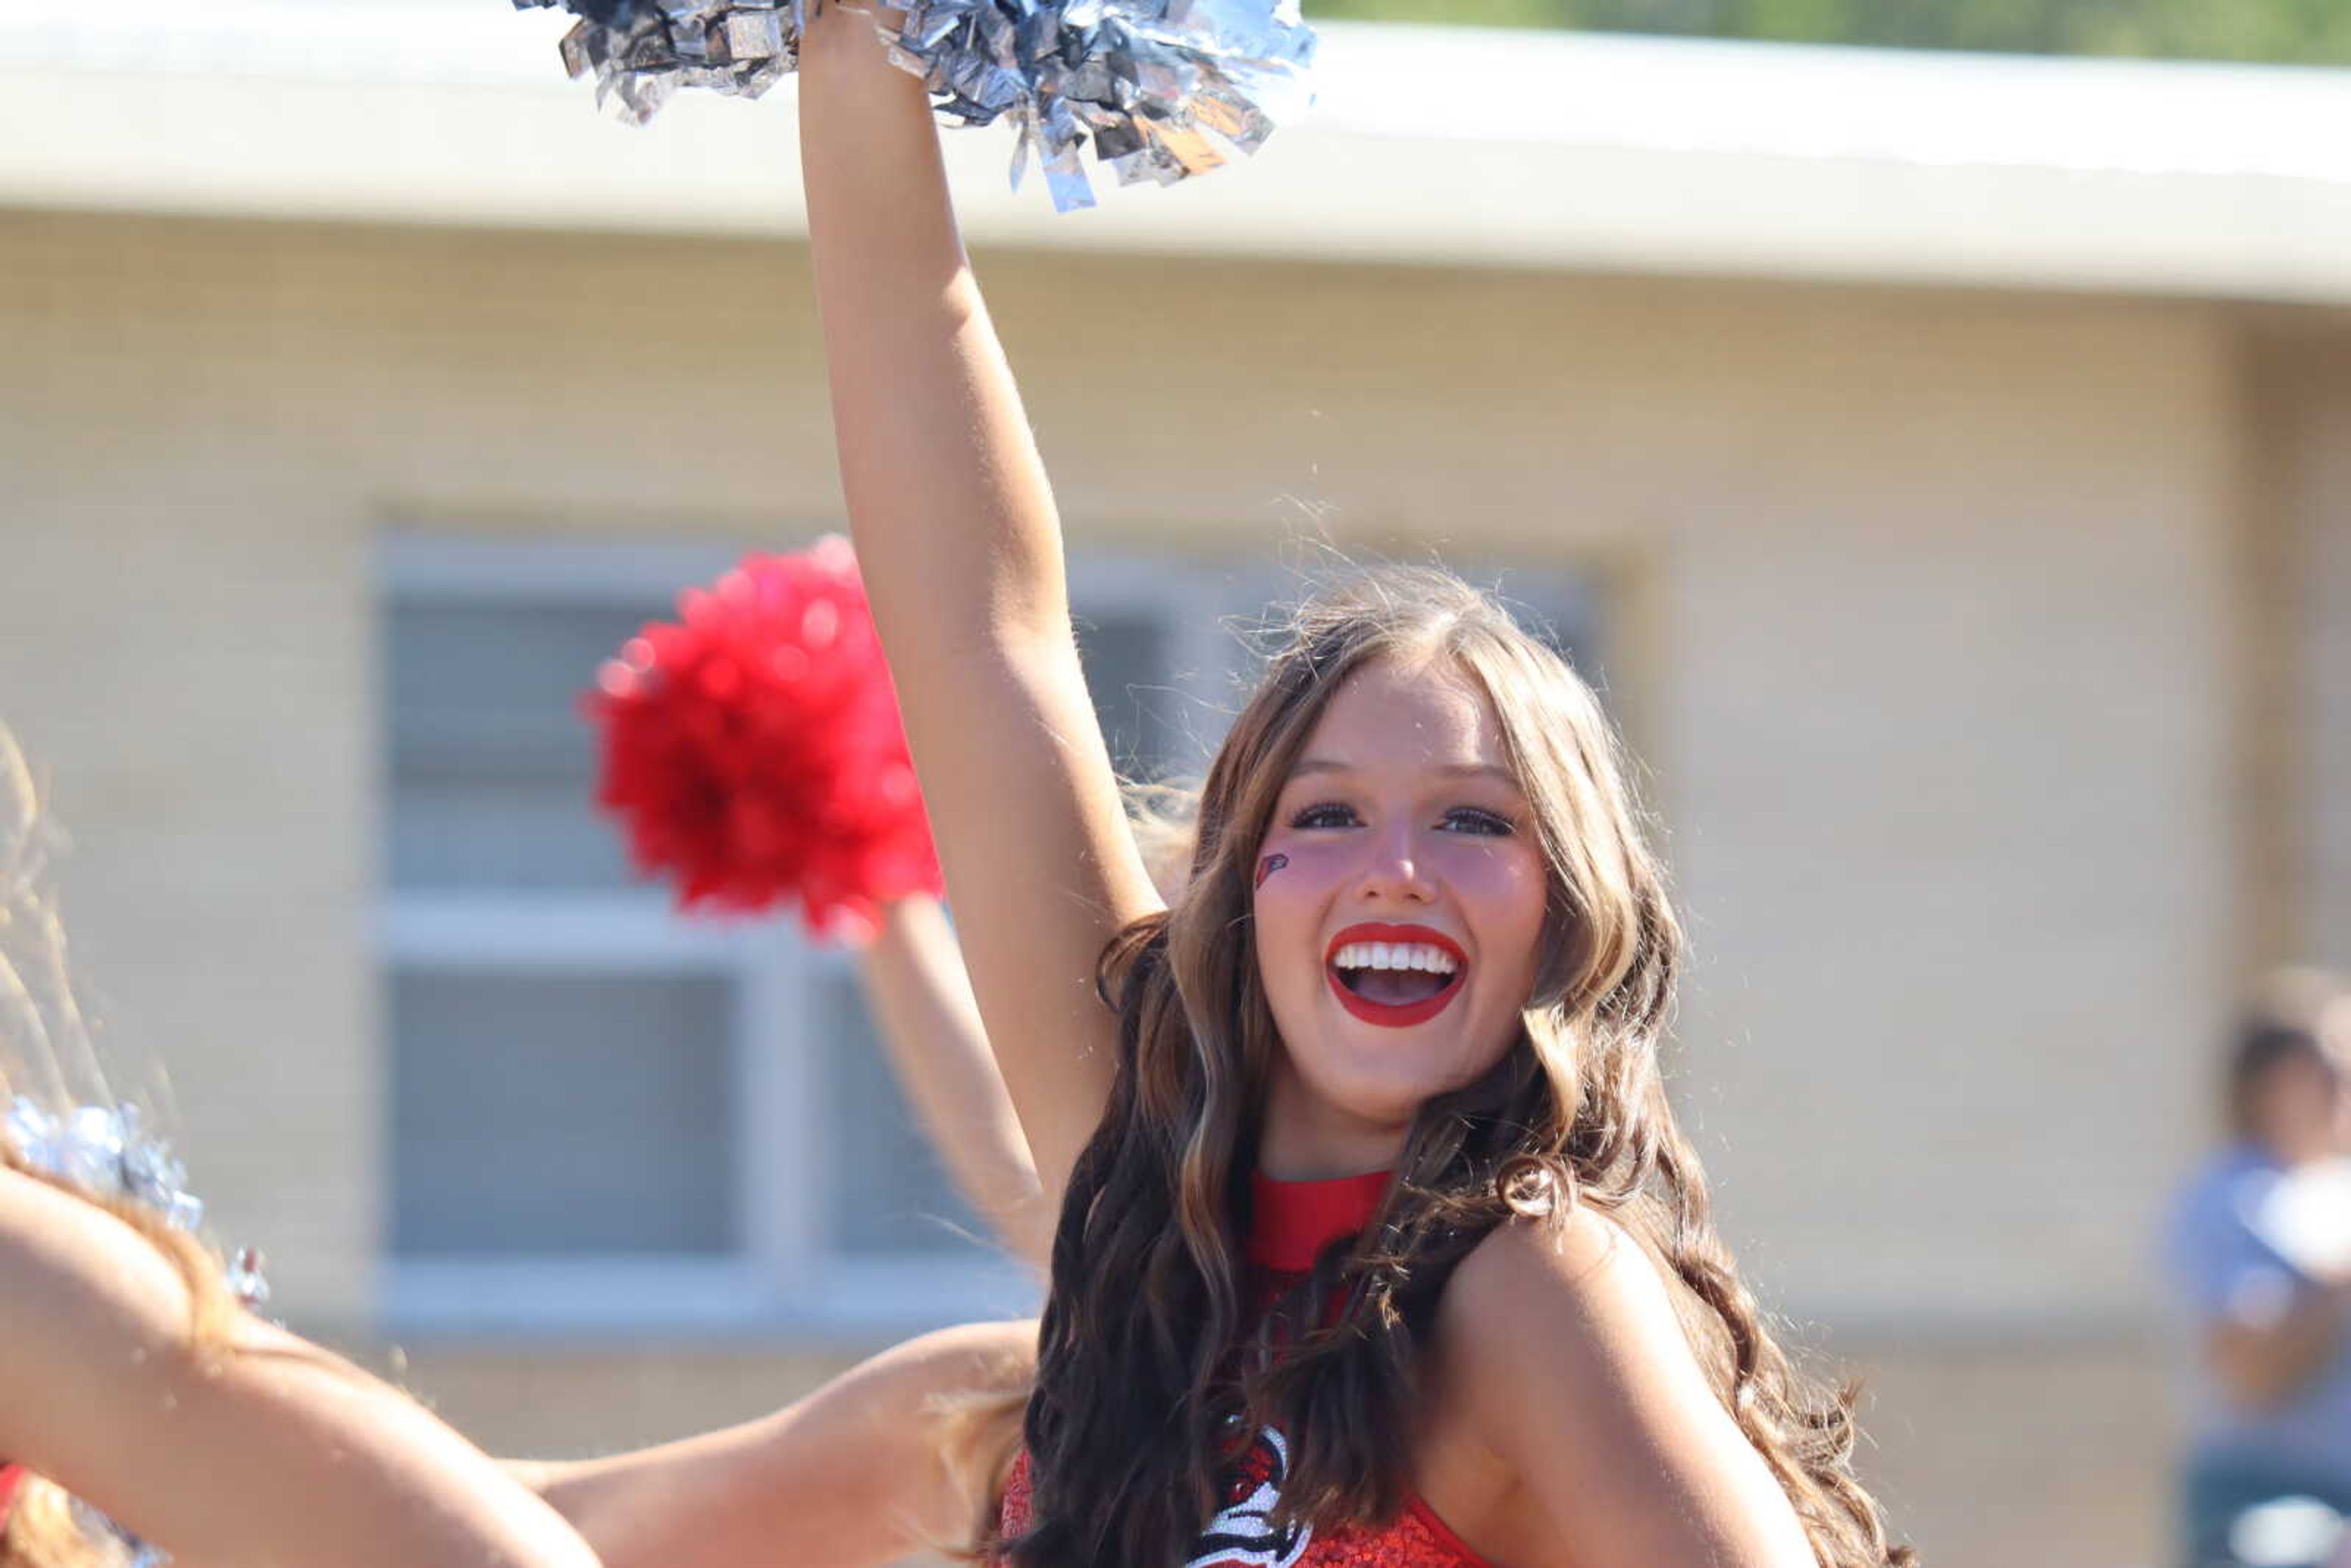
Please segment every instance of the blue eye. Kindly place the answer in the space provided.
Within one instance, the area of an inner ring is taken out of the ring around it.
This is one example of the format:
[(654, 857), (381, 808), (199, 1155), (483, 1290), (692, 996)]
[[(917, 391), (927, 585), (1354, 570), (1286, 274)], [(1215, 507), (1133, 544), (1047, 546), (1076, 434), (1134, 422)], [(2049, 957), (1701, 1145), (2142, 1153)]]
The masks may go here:
[[(1515, 824), (1507, 818), (1486, 809), (1458, 806), (1447, 811), (1440, 824), (1448, 830), (1480, 836), (1510, 836), (1517, 831)], [(1360, 819), (1353, 807), (1339, 802), (1321, 802), (1301, 809), (1291, 817), (1289, 825), (1294, 830), (1334, 830), (1360, 825)]]

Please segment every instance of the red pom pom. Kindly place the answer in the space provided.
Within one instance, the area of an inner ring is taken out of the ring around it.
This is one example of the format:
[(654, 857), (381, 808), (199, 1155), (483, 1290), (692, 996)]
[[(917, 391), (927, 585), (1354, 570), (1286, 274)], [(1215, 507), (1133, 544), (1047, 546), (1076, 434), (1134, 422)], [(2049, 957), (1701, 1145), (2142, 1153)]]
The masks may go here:
[(682, 908), (749, 914), (796, 902), (810, 931), (820, 937), (862, 939), (876, 929), (880, 903), (941, 888), (940, 874), (889, 675), (850, 544), (831, 537), (799, 555), (750, 555), (711, 587), (681, 594), (679, 622), (650, 623), (603, 667), (584, 708), (602, 738), (598, 804), (620, 819), (637, 869), (672, 880)]

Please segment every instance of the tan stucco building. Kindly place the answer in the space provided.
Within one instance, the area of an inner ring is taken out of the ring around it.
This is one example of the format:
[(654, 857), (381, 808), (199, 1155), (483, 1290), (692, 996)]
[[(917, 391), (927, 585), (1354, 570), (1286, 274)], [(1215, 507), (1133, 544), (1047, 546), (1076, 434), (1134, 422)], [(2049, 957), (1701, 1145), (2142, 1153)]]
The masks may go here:
[[(2212, 1054), (2241, 978), (2283, 957), (2351, 960), (2351, 126), (2343, 77), (1356, 31), (1330, 40), (1325, 114), (1237, 171), (1067, 218), (1002, 191), (999, 137), (954, 143), (981, 267), (1060, 486), (1090, 614), (1143, 684), (1207, 703), (1232, 656), (1213, 619), (1259, 603), (1316, 544), (1503, 568), (1595, 664), (1646, 768), (1698, 951), (1677, 1033), (1683, 1103), (1708, 1151), (1726, 1226), (1769, 1303), (1874, 1384), (1869, 1469), (1934, 1564), (2157, 1561), (2169, 1419), (2151, 1237), (2167, 1189), (2208, 1139)], [(569, 1452), (659, 1437), (771, 1408), (860, 1351), (956, 1312), (1019, 1309), (1019, 1281), (922, 1233), (866, 1246), (909, 1205), (835, 1108), (887, 1103), (836, 1047), (842, 968), (770, 932), (686, 932), (590, 859), (566, 739), (509, 721), (566, 658), (747, 546), (795, 543), (840, 522), (786, 104), (680, 103), (642, 134), (601, 123), (546, 57), (549, 18), (462, 4), (244, 4), (0, 29), (0, 713), (47, 765), (77, 848), (64, 881), (81, 963), (118, 1043), (170, 1063), (188, 1150), (223, 1230), (266, 1248), (288, 1318), (379, 1359), (398, 1343), (413, 1385), (494, 1448)], [(446, 1110), (469, 1063), (521, 1103), (645, 1132), (556, 1184), (529, 1185), (543, 1148)], [(552, 1038), (507, 1061), (498, 1021), (622, 1019), (663, 1041), (608, 1031), (576, 1073)], [(525, 1197), (484, 1217), (442, 1188), (504, 1170)], [(1138, 746), (1214, 727), (1205, 706), (1138, 717)], [(661, 1240), (671, 1222), (705, 1227), (683, 1262)]]

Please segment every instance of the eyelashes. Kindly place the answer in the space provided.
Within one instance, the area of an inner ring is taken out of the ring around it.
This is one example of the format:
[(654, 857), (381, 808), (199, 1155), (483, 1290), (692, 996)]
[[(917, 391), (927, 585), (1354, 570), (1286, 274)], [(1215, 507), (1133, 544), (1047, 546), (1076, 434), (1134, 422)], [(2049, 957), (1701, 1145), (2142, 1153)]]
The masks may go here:
[[(1449, 809), (1442, 818), (1442, 826), (1479, 836), (1509, 836), (1518, 831), (1515, 823), (1499, 813), (1481, 808), (1465, 806)], [(1288, 825), (1294, 830), (1338, 829), (1357, 825), (1360, 820), (1353, 808), (1340, 802), (1320, 802), (1305, 807), (1292, 815)]]

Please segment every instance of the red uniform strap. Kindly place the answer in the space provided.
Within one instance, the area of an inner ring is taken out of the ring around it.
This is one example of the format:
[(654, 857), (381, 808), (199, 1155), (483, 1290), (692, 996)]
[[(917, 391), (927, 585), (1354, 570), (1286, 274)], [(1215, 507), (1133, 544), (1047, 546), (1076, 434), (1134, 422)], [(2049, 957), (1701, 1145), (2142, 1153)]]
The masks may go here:
[(10, 1518), (16, 1496), (26, 1474), (22, 1466), (12, 1464), (0, 1465), (0, 1532), (5, 1532)]
[[(1286, 1475), (1288, 1446), (1280, 1435), (1267, 1429), (1227, 1480), (1225, 1507), (1196, 1546), (1186, 1568), (1235, 1568), (1271, 1563), (1282, 1568), (1490, 1568), (1417, 1494), (1410, 1497), (1401, 1516), (1384, 1527), (1343, 1526), (1319, 1532), (1298, 1525), (1276, 1531), (1269, 1522)], [(1254, 1295), (1260, 1310), (1303, 1280), (1323, 1246), (1368, 1224), (1391, 1184), (1390, 1172), (1325, 1180), (1281, 1181), (1257, 1173), (1253, 1180), (1249, 1254)], [(1023, 1448), (1007, 1478), (1000, 1518), (1001, 1531), (1008, 1539), (1024, 1534), (1032, 1523), (1034, 1506), (1030, 1456)]]

